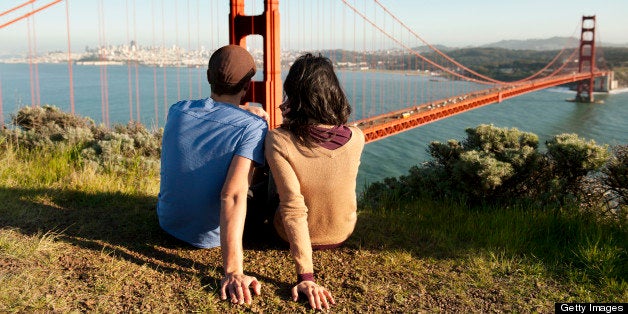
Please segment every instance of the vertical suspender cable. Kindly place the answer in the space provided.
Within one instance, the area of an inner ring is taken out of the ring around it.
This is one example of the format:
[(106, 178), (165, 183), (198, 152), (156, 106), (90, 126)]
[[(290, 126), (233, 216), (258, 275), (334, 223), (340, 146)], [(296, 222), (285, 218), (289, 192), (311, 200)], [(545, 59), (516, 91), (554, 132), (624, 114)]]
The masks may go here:
[(66, 8), (66, 29), (67, 35), (68, 57), (68, 63), (69, 83), (70, 105), (70, 109), (72, 114), (76, 113), (75, 112), (74, 93), (73, 72), (71, 46), (70, 28), (69, 9), (69, 0), (65, 0)]
[[(385, 80), (380, 82), (379, 98), (379, 107), (382, 112), (384, 111), (385, 95), (392, 95), (390, 90), (388, 90), (389, 80)], [(384, 61), (383, 59), (384, 65), (384, 69), (387, 70), (390, 64), (390, 54), (386, 54)], [(380, 41), (382, 49), (388, 50), (390, 47), (387, 47), (386, 38), (380, 35), (381, 40)], [(387, 20), (384, 14), (383, 25), (385, 29), (386, 23)]]
[[(202, 56), (201, 51), (202, 51), (200, 43), (200, 0), (197, 0), (197, 10), (196, 8), (197, 14), (196, 20), (197, 24), (197, 49), (199, 59)], [(201, 86), (202, 78), (202, 67), (198, 64), (196, 64), (197, 72), (198, 97), (199, 99), (202, 98), (202, 84)]]
[[(107, 64), (103, 62), (100, 67), (101, 67), (101, 107), (103, 123), (107, 126), (110, 126), (109, 111), (108, 84), (108, 71)], [(101, 25), (101, 29), (99, 34), (100, 44), (100, 57), (101, 61), (108, 61), (105, 54), (107, 48), (105, 20), (104, 5), (104, 1), (100, 0), (99, 5), (99, 24)]]
[(103, 53), (105, 48), (103, 42), (102, 35), (103, 37), (103, 13), (102, 15), (103, 9), (103, 1), (101, 0), (98, 3), (98, 27), (99, 25), (98, 34), (98, 58), (101, 63), (99, 67), (100, 82), (101, 104), (101, 118), (103, 123), (106, 124), (105, 104), (104, 77), (104, 57)]
[[(342, 43), (341, 50), (342, 48), (341, 58), (342, 62), (346, 64), (346, 47), (344, 46), (346, 41), (346, 32), (342, 31), (341, 43)], [(338, 14), (340, 15), (340, 20), (342, 24), (342, 30), (347, 30), (346, 24), (345, 26), (346, 20), (346, 7), (343, 6), (342, 13)], [(344, 70), (342, 73), (343, 82), (347, 83), (346, 82), (346, 76), (345, 74), (348, 69)], [(358, 118), (356, 114), (355, 113), (355, 108), (353, 111), (354, 120), (358, 120)]]
[(98, 60), (102, 62), (99, 67), (100, 81), (100, 115), (102, 123), (105, 123), (105, 94), (103, 78), (103, 67), (102, 63), (103, 59), (103, 50), (104, 48), (102, 42), (103, 42), (102, 37), (102, 1), (98, 1)]
[[(375, 79), (374, 77), (370, 80), (371, 82), (370, 95), (371, 97), (369, 98), (370, 102), (370, 106), (371, 108), (375, 108), (377, 107), (376, 96), (376, 90)], [(376, 43), (375, 37), (375, 32), (372, 32), (371, 49), (372, 53), (374, 54), (374, 52), (378, 49), (375, 47)], [(372, 66), (375, 66), (374, 59), (372, 63)]]
[[(109, 99), (108, 78), (108, 68), (107, 64), (104, 64), (104, 86), (105, 104), (105, 108), (106, 122), (105, 122), (108, 127), (111, 126), (110, 115)], [(103, 42), (106, 48), (107, 45), (106, 32), (105, 22), (104, 7), (104, 1), (103, 4)]]
[[(41, 105), (40, 88), (38, 65), (39, 62), (37, 54), (37, 42), (35, 22), (35, 14), (32, 17), (32, 35), (33, 45), (34, 67), (34, 71), (35, 93), (35, 97), (36, 105)], [(34, 10), (34, 4), (31, 4), (32, 10)]]
[(290, 1), (283, 1), (284, 7), (284, 12), (281, 17), (282, 19), (282, 23), (283, 27), (281, 31), (284, 45), (283, 44), (283, 49), (289, 51), (287, 50), (292, 50), (291, 43), (291, 38), (292, 34), (290, 32), (291, 27), (290, 26), (290, 15), (291, 17), (289, 6)]
[(164, 116), (164, 121), (165, 123), (168, 113), (168, 105), (169, 105), (168, 101), (167, 84), (167, 69), (168, 65), (163, 61), (164, 56), (167, 52), (165, 46), (165, 19), (164, 0), (161, 1), (162, 17), (162, 56), (163, 78), (163, 82)]
[(188, 43), (187, 56), (188, 62), (187, 67), (188, 85), (189, 97), (191, 100), (192, 96), (192, 78), (191, 74), (192, 69), (191, 68), (190, 59), (192, 51), (191, 46), (191, 32), (190, 5), (190, 0), (187, 0), (187, 45)]
[(151, 3), (151, 11), (152, 33), (152, 42), (150, 52), (151, 50), (151, 61), (153, 69), (153, 89), (154, 111), (154, 126), (157, 127), (159, 126), (158, 98), (157, 81), (157, 58), (156, 54), (157, 52), (156, 48), (155, 33), (155, 3), (153, 0)]
[(28, 47), (28, 51), (29, 73), (30, 83), (31, 101), (31, 105), (35, 105), (34, 79), (33, 66), (32, 44), (31, 33), (31, 17), (27, 17), (27, 31)]
[(130, 44), (129, 17), (129, 11), (128, 0), (126, 0), (126, 44), (128, 48), (127, 55), (127, 74), (128, 90), (129, 112), (129, 121), (133, 121), (133, 96), (132, 92), (131, 73), (131, 58), (132, 48)]
[[(322, 21), (321, 8), (321, 4), (324, 2), (322, 1), (317, 1), (317, 9), (316, 7), (317, 12), (317, 16), (319, 21)], [(322, 42), (321, 33), (323, 32), (317, 32), (317, 42), (321, 51), (324, 49), (324, 46)], [(323, 25), (323, 29), (325, 27), (324, 23)]]
[[(344, 64), (346, 64), (346, 55), (347, 47), (345, 47), (346, 39), (346, 32), (342, 31), (341, 41), (341, 59)], [(346, 22), (346, 7), (343, 6), (342, 12), (338, 14), (340, 18), (336, 20), (341, 21), (342, 25), (342, 30), (345, 30), (347, 29)], [(346, 77), (345, 73), (349, 70), (346, 68), (342, 73), (342, 80), (345, 84), (346, 82)], [(359, 120), (354, 108), (353, 113), (354, 120)]]
[[(305, 37), (308, 36), (306, 31), (308, 28), (311, 29), (311, 20), (312, 16), (311, 12), (311, 7), (306, 9), (305, 4), (302, 7), (303, 12), (301, 16), (303, 17), (303, 21), (301, 24), (303, 28), (302, 33), (303, 38), (302, 36), (301, 38), (303, 39), (302, 45), (301, 43), (303, 49), (306, 49), (306, 42), (309, 42), (313, 47), (312, 42), (313, 42), (311, 36), (312, 38), (311, 31), (308, 38)], [(310, 13), (309, 15), (310, 17), (310, 25), (307, 25), (306, 20), (308, 9)], [(307, 3), (311, 6), (311, 1)], [(311, 48), (314, 49), (314, 47)]]
[[(360, 63), (360, 68), (363, 63), (361, 62), (366, 62), (367, 61), (366, 48), (366, 23), (363, 23), (362, 36), (362, 51), (363, 57), (362, 55), (362, 60)], [(366, 107), (366, 101), (364, 96), (366, 95), (366, 71), (362, 71), (362, 107), (364, 111)], [(365, 3), (365, 9), (366, 7), (366, 1)]]
[[(400, 84), (396, 84), (398, 85), (398, 92), (399, 98), (397, 106), (391, 107), (395, 110), (405, 105), (404, 82), (405, 80), (401, 79)], [(395, 64), (395, 70), (399, 71), (402, 67), (405, 52), (402, 47), (400, 54), (400, 57), (398, 57), (397, 62), (400, 58), (402, 64), (401, 65), (397, 64)], [(395, 23), (392, 23), (392, 29), (393, 37), (398, 38), (403, 44), (403, 38), (400, 34), (399, 36), (395, 35)]]
[[(357, 25), (356, 16), (357, 15), (353, 14), (354, 19), (353, 36), (353, 62), (355, 67), (357, 64), (357, 42), (356, 44), (357, 36)], [(352, 94), (354, 95), (354, 106), (357, 106), (357, 103), (355, 103), (357, 100), (357, 75), (354, 75), (353, 84), (352, 88), (353, 90)], [(365, 112), (364, 108), (362, 108), (362, 118), (364, 118), (366, 113)]]
[(179, 44), (179, 24), (178, 22), (179, 18), (177, 1), (175, 1), (175, 24), (176, 52), (177, 58), (176, 62), (176, 66), (177, 88), (177, 100), (181, 100), (180, 72), (181, 50)]
[(138, 69), (139, 57), (139, 46), (137, 41), (136, 8), (136, 2), (137, 1), (133, 0), (133, 34), (135, 46), (136, 49), (134, 54), (135, 58), (134, 62), (135, 72), (135, 85), (136, 107), (136, 116), (137, 122), (141, 123), (140, 110), (140, 104), (139, 81)]

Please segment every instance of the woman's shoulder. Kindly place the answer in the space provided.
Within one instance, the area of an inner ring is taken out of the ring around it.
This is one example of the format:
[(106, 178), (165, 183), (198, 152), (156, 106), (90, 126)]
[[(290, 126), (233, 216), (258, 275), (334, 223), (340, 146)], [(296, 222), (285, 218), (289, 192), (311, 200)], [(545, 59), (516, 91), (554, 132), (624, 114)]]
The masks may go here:
[(359, 127), (355, 126), (348, 126), (351, 130), (353, 134), (358, 134), (363, 135), (363, 133), (361, 129)]
[(362, 130), (356, 126), (349, 126), (350, 131), (351, 129), (352, 135), (351, 139), (361, 143), (364, 144), (365, 140), (364, 134)]
[(269, 129), (268, 136), (270, 136), (272, 138), (285, 138), (290, 137), (290, 135), (291, 133), (287, 130), (281, 127), (277, 127), (277, 128), (270, 130)]
[(283, 128), (279, 127), (268, 131), (268, 132), (266, 136), (266, 143), (273, 142), (290, 142), (291, 133), (287, 130)]

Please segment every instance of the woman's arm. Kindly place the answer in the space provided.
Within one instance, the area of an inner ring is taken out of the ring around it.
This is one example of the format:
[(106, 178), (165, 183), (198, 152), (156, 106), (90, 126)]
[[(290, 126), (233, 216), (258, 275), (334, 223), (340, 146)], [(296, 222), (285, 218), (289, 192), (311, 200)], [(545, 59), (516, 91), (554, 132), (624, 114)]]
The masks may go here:
[(312, 256), (312, 249), (307, 221), (308, 213), (308, 209), (305, 203), (303, 196), (300, 191), (301, 186), (296, 174), (289, 161), (289, 153), (286, 149), (288, 144), (283, 142), (281, 137), (273, 132), (268, 133), (266, 140), (265, 154), (273, 176), (280, 198), (279, 212), (290, 246), (291, 253), (295, 261), (297, 274), (302, 274), (313, 273)]
[(312, 248), (307, 219), (308, 215), (308, 209), (301, 191), (301, 186), (295, 171), (289, 161), (289, 151), (285, 148), (293, 146), (281, 141), (281, 137), (271, 132), (266, 136), (266, 158), (271, 170), (280, 198), (279, 212), (290, 247), (291, 254), (295, 262), (298, 280), (297, 285), (292, 288), (292, 295), (295, 302), (298, 298), (298, 292), (305, 294), (311, 306), (316, 309), (329, 308), (329, 303), (335, 304), (332, 294), (323, 287), (315, 283), (312, 258)]

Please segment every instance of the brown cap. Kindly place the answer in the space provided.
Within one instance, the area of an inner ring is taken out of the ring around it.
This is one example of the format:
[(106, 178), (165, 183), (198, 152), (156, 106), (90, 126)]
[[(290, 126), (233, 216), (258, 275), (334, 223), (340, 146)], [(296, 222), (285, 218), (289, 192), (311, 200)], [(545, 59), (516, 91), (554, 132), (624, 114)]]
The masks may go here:
[(247, 82), (252, 78), (256, 71), (256, 66), (253, 58), (249, 52), (243, 47), (236, 45), (228, 45), (220, 48), (214, 52), (210, 58), (208, 66), (208, 80), (211, 85), (220, 85), (230, 87)]

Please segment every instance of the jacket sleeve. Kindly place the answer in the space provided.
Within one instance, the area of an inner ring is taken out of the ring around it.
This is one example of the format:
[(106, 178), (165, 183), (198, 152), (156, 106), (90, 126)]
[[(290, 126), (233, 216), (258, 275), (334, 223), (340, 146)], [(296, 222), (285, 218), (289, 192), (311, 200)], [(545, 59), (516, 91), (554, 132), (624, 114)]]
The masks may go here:
[(280, 199), (279, 212), (290, 247), (291, 254), (295, 262), (297, 274), (313, 273), (312, 250), (307, 218), (308, 218), (308, 210), (303, 197), (297, 175), (290, 160), (289, 149), (294, 144), (288, 143), (279, 135), (274, 132), (269, 132), (265, 142), (265, 150), (266, 158), (272, 172)]

